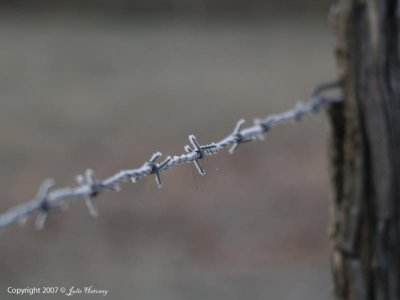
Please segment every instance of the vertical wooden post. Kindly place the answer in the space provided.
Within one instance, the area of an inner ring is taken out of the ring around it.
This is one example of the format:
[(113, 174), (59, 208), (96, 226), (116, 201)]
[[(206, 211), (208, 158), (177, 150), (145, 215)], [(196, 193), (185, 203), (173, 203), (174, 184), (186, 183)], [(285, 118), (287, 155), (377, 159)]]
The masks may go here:
[(332, 150), (332, 169), (333, 193), (331, 226), (333, 285), (334, 299), (354, 299), (385, 300), (400, 299), (400, 18), (400, 0), (337, 0), (332, 7), (332, 14), (337, 40), (336, 54), (340, 79), (343, 84), (344, 103), (331, 109), (330, 114), (333, 129)]

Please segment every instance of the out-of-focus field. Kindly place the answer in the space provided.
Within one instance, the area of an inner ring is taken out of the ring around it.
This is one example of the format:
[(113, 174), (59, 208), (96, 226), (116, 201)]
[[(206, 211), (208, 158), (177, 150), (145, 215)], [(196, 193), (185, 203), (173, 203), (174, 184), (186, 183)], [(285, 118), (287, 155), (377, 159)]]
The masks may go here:
[[(335, 77), (332, 34), (325, 16), (249, 18), (116, 16), (52, 14), (2, 14), (0, 20), (0, 210), (3, 211), (33, 197), (42, 179), (52, 175), (59, 186), (75, 185), (74, 176), (90, 166), (101, 179), (123, 168), (140, 166), (155, 151), (171, 154), (182, 153), (188, 134), (194, 133), (200, 142), (208, 143), (219, 139), (231, 131), (239, 118), (245, 117), (249, 125), (254, 118), (288, 109), (300, 99), (306, 99), (315, 84)], [(89, 286), (108, 290), (112, 299), (238, 299), (328, 299), (330, 291), (327, 227), (329, 190), (327, 151), (328, 128), (325, 116), (321, 115), (298, 124), (282, 126), (272, 130), (265, 141), (242, 145), (233, 156), (225, 153), (203, 161), (208, 176), (201, 177), (192, 165), (185, 165), (162, 174), (164, 189), (158, 189), (152, 177), (137, 184), (125, 184), (121, 193), (107, 193), (98, 198), (99, 218), (90, 218), (82, 200), (72, 204), (67, 212), (51, 215), (44, 230), (37, 232), (32, 226), (14, 227), (0, 235), (0, 299), (17, 299), (6, 293), (6, 287), (47, 286)], [(31, 296), (26, 299), (47, 299), (42, 296)], [(76, 295), (73, 299), (88, 299)]]

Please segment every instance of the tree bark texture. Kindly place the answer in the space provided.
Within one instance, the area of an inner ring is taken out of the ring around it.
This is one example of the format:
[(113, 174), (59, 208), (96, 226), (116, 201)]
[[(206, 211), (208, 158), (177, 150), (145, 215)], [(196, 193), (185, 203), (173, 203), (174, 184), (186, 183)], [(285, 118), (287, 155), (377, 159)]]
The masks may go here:
[(400, 47), (400, 0), (338, 0), (333, 4), (331, 13), (337, 39), (336, 55), (339, 71), (339, 78), (342, 83), (344, 102), (332, 108), (329, 112), (333, 130), (331, 161), (332, 165), (333, 196), (330, 232), (332, 247), (333, 299), (355, 299), (384, 300), (400, 299)]

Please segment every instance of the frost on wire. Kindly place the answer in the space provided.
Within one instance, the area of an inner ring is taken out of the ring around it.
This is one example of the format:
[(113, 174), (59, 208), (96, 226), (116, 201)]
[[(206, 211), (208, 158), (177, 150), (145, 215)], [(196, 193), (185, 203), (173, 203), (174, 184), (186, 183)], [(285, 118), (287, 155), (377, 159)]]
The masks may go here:
[(162, 160), (160, 151), (155, 153), (140, 168), (123, 170), (103, 180), (97, 179), (93, 170), (87, 169), (84, 175), (77, 175), (78, 187), (50, 190), (54, 185), (54, 180), (46, 179), (40, 187), (37, 194), (32, 200), (11, 209), (0, 215), (0, 229), (3, 229), (15, 223), (25, 224), (31, 216), (36, 216), (35, 225), (37, 229), (43, 228), (49, 213), (65, 209), (71, 200), (80, 199), (85, 201), (90, 215), (94, 217), (98, 215), (97, 209), (92, 200), (106, 190), (119, 191), (121, 182), (130, 182), (135, 183), (144, 177), (154, 175), (158, 187), (162, 188), (161, 172), (185, 163), (193, 163), (200, 175), (205, 176), (205, 171), (199, 161), (208, 156), (216, 154), (227, 149), (232, 154), (241, 144), (264, 139), (265, 134), (275, 126), (288, 123), (301, 121), (304, 116), (318, 113), (334, 104), (342, 101), (341, 95), (334, 97), (321, 95), (325, 90), (340, 87), (339, 83), (334, 82), (320, 85), (314, 91), (310, 99), (305, 103), (299, 102), (291, 109), (282, 113), (268, 116), (262, 119), (255, 119), (252, 126), (244, 128), (244, 119), (239, 120), (230, 134), (218, 142), (207, 144), (200, 144), (194, 135), (189, 135), (190, 145), (183, 146), (185, 153), (179, 155), (169, 156)]

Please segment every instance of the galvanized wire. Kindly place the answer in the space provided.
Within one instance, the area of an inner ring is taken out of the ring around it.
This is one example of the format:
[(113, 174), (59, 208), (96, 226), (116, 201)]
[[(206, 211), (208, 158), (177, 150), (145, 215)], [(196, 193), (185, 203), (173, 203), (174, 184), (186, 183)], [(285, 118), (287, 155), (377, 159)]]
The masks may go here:
[(51, 190), (54, 185), (53, 179), (46, 179), (42, 184), (37, 194), (32, 200), (11, 209), (0, 216), (0, 229), (3, 229), (15, 223), (25, 224), (31, 216), (36, 215), (35, 225), (37, 229), (43, 229), (48, 213), (65, 208), (68, 203), (76, 199), (84, 199), (90, 214), (94, 217), (98, 215), (96, 207), (92, 200), (106, 190), (119, 191), (121, 182), (137, 182), (144, 177), (154, 175), (158, 186), (162, 188), (161, 172), (185, 163), (193, 163), (200, 174), (205, 176), (205, 172), (199, 161), (208, 156), (217, 154), (227, 149), (232, 154), (241, 144), (258, 140), (262, 140), (267, 132), (278, 125), (300, 121), (305, 115), (314, 114), (342, 100), (340, 96), (330, 97), (320, 95), (324, 90), (339, 87), (337, 82), (318, 86), (307, 103), (298, 102), (296, 106), (289, 110), (279, 114), (270, 115), (263, 119), (256, 119), (253, 126), (242, 128), (245, 122), (243, 119), (239, 120), (231, 133), (220, 141), (209, 144), (200, 144), (194, 135), (189, 135), (189, 140), (191, 144), (184, 147), (185, 153), (179, 155), (167, 156), (162, 162), (157, 162), (162, 155), (159, 151), (155, 153), (139, 168), (123, 170), (103, 180), (98, 180), (92, 169), (87, 169), (84, 175), (77, 175), (78, 186)]

